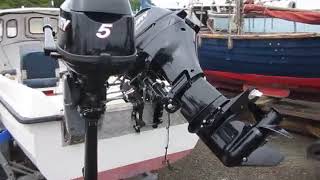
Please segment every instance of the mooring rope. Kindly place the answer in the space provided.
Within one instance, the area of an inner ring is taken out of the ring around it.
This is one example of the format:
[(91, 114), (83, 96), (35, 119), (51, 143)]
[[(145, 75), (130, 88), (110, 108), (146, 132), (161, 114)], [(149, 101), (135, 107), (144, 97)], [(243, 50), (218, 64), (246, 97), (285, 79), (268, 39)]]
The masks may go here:
[(171, 167), (170, 160), (168, 158), (168, 151), (170, 140), (170, 131), (171, 121), (170, 114), (168, 111), (168, 122), (166, 127), (167, 133), (166, 143), (165, 150), (164, 163), (166, 163), (166, 166), (167, 164), (169, 170), (173, 170), (172, 165)]

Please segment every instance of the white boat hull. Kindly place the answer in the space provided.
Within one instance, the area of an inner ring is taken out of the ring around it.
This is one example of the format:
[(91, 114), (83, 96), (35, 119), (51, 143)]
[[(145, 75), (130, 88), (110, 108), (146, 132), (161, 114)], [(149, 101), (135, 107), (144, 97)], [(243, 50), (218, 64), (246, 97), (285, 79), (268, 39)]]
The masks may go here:
[[(61, 180), (81, 178), (84, 161), (84, 149), (83, 144), (71, 145), (64, 145), (62, 126), (62, 122), (57, 121), (34, 124), (20, 124), (9, 111), (0, 102), (0, 119), (26, 154), (48, 180)], [(159, 169), (164, 166), (163, 162), (167, 137), (167, 129), (163, 126), (157, 129), (151, 129), (137, 133), (133, 132), (127, 133), (117, 136), (115, 132), (118, 130), (114, 129), (111, 135), (106, 132), (100, 132), (100, 137), (98, 151), (98, 157), (99, 179), (117, 179), (129, 177), (146, 171)], [(32, 112), (38, 111), (35, 116), (51, 115), (55, 112), (51, 112), (46, 109), (52, 107), (52, 111), (60, 111), (49, 104), (57, 104), (53, 102), (61, 102), (60, 107), (62, 103), (61, 97), (50, 97), (42, 96), (40, 92), (29, 88), (0, 76), (0, 97), (5, 96), (12, 107), (21, 107), (16, 109), (26, 116), (32, 116)], [(187, 123), (182, 123), (171, 126), (170, 131), (170, 140), (168, 152), (170, 161), (175, 161), (187, 155), (195, 146), (198, 140), (196, 135), (188, 133), (187, 128)], [(133, 123), (130, 121), (131, 106), (123, 104), (108, 105), (108, 111), (103, 122), (116, 121), (120, 119), (112, 119), (120, 114), (128, 114), (127, 122)], [(11, 91), (6, 91), (5, 86), (10, 86)], [(23, 112), (23, 107), (27, 108), (29, 113)], [(164, 117), (164, 125), (167, 123)], [(102, 133), (108, 134), (103, 137)], [(31, 102), (29, 97), (33, 97)], [(175, 121), (174, 117), (171, 121)], [(107, 126), (107, 123), (102, 126)]]

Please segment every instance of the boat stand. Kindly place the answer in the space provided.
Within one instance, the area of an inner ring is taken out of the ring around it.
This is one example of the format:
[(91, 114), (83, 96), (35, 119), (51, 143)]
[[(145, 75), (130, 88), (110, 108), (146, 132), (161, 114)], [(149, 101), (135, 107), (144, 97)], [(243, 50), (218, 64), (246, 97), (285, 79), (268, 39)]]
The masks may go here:
[[(1, 174), (0, 176), (1, 180), (5, 175), (5, 179), (10, 180), (41, 180), (45, 179), (41, 174), (40, 172), (29, 168), (15, 162), (8, 161), (5, 157), (3, 153), (0, 150), (0, 164), (3, 172), (0, 173)], [(21, 174), (23, 175), (18, 178), (14, 175), (17, 173)]]

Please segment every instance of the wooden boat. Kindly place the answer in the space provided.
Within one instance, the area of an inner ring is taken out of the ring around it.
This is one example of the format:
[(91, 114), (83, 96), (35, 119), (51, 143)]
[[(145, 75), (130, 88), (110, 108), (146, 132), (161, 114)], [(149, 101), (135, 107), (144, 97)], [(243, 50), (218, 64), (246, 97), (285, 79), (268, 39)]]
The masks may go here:
[[(199, 36), (199, 55), (200, 63), (205, 71), (208, 79), (217, 86), (218, 83), (221, 88), (238, 91), (253, 87), (257, 88), (265, 94), (276, 97), (305, 98), (305, 95), (309, 95), (313, 99), (317, 96), (320, 90), (320, 50), (320, 34), (316, 33), (304, 32), (243, 32), (243, 27), (239, 27), (236, 22), (235, 26), (230, 25), (229, 27), (236, 27), (220, 32), (215, 31), (214, 26), (209, 24), (210, 31), (202, 32)], [(312, 11), (306, 11), (289, 9), (250, 6), (251, 10), (245, 8), (247, 14), (236, 21), (239, 25), (243, 23), (246, 17), (255, 18), (254, 16), (263, 20), (264, 16), (271, 16), (275, 18), (279, 18), (283, 17), (288, 20), (298, 14), (300, 19), (295, 18), (296, 22), (306, 22), (312, 24), (320, 23), (316, 17), (320, 17), (320, 13)], [(274, 24), (272, 25), (280, 27), (286, 24)], [(217, 17), (226, 17), (226, 12), (224, 15), (218, 14)]]

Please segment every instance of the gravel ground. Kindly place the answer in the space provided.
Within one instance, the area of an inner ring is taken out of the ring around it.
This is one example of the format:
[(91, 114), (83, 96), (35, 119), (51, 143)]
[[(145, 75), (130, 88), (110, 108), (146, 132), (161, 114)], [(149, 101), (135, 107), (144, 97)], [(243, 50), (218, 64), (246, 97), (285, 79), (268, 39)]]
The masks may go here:
[(159, 179), (162, 180), (320, 180), (320, 162), (309, 160), (306, 159), (305, 150), (308, 145), (315, 140), (310, 138), (298, 135), (294, 135), (294, 139), (287, 139), (283, 137), (273, 137), (272, 141), (272, 145), (278, 147), (282, 153), (286, 155), (286, 160), (276, 167), (265, 167), (255, 168), (251, 167), (231, 168), (224, 167), (220, 162), (202, 142), (199, 142), (197, 146), (191, 154), (185, 158), (173, 164), (173, 171), (166, 168), (159, 171)]

